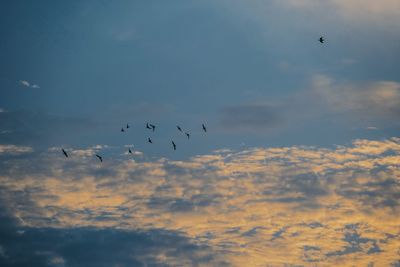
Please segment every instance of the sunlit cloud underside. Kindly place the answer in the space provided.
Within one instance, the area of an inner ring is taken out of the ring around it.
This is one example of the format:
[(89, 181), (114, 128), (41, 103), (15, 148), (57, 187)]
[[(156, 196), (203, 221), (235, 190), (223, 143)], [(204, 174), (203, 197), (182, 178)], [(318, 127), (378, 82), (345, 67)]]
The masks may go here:
[[(57, 149), (51, 149), (44, 153), (30, 157), (13, 156), (3, 163), (0, 179), (1, 183), (1, 200), (12, 215), (20, 221), (20, 227), (37, 228), (75, 229), (79, 227), (110, 228), (128, 231), (166, 230), (180, 232), (196, 244), (210, 247), (215, 258), (232, 266), (282, 266), (286, 264), (310, 266), (366, 266), (373, 263), (377, 266), (398, 266), (400, 258), (400, 139), (394, 138), (381, 141), (357, 140), (348, 146), (338, 146), (333, 149), (299, 146), (271, 148), (255, 148), (242, 151), (220, 150), (208, 155), (200, 155), (185, 161), (173, 161), (165, 158), (152, 162), (142, 162), (138, 159), (107, 159), (101, 164), (92, 159), (93, 149), (81, 150), (65, 159)], [(172, 259), (164, 256), (163, 263), (186, 265), (183, 257)], [(214, 265), (211, 260), (205, 265)]]

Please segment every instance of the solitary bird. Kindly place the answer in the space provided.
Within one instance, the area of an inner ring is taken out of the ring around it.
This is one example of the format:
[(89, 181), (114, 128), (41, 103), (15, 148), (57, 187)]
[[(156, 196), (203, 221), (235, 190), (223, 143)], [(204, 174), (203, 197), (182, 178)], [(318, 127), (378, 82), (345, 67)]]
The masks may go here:
[(125, 132), (124, 128), (121, 128), (121, 132)]
[(68, 154), (67, 153), (63, 148), (62, 151), (66, 158), (67, 157), (68, 159)]
[(176, 126), (179, 131), (182, 132), (182, 130), (180, 126)]
[(149, 143), (153, 143), (150, 137), (149, 136), (148, 141)]
[(321, 36), (319, 39), (320, 44), (321, 43), (325, 43), (323, 42), (325, 41), (323, 37)]
[(149, 129), (153, 129), (148, 125), (150, 124), (146, 123), (146, 128)]
[(202, 124), (202, 129), (203, 127), (204, 132), (207, 132), (207, 130), (204, 124)]
[(155, 130), (156, 126), (152, 124), (150, 124), (150, 128), (151, 126), (153, 133)]
[(189, 140), (190, 137), (190, 134), (186, 132), (185, 133), (185, 134)]
[(173, 149), (176, 150), (176, 143), (175, 145), (174, 141), (172, 141)]
[(130, 127), (128, 123), (126, 127), (128, 129)]
[(132, 154), (132, 152), (130, 148), (128, 149), (128, 153)]
[(97, 157), (102, 163), (103, 161), (103, 160), (101, 156), (97, 154), (94, 155)]

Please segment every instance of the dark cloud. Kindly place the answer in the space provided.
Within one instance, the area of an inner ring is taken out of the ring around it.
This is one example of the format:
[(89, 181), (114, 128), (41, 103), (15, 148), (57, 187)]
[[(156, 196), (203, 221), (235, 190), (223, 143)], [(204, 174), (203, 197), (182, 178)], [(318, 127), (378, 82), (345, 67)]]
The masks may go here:
[(216, 194), (197, 194), (187, 198), (163, 197), (155, 196), (149, 199), (147, 203), (148, 207), (154, 209), (160, 209), (165, 211), (174, 212), (187, 212), (194, 211), (195, 207), (204, 207), (219, 203), (218, 202), (222, 195)]
[(228, 129), (236, 129), (246, 131), (254, 131), (265, 130), (269, 128), (273, 128), (279, 126), (282, 122), (282, 118), (278, 111), (272, 107), (268, 105), (256, 104), (249, 104), (247, 105), (242, 105), (229, 107), (222, 109), (222, 119), (221, 121), (223, 126)]
[(69, 266), (73, 267), (94, 266), (178, 266), (197, 266), (201, 264), (216, 266), (228, 266), (224, 262), (216, 260), (211, 249), (207, 246), (195, 244), (178, 232), (159, 229), (128, 231), (114, 229), (80, 228), (35, 228), (21, 227), (15, 219), (2, 208), (0, 214), (0, 243), (2, 250), (0, 257), (0, 266), (8, 267), (31, 266), (39, 267), (44, 266)]
[(369, 238), (362, 237), (358, 230), (360, 225), (354, 224), (350, 224), (345, 226), (344, 231), (344, 236), (343, 240), (348, 243), (343, 249), (338, 251), (328, 253), (325, 255), (329, 257), (334, 256), (340, 256), (354, 253), (358, 252), (362, 252), (367, 254), (371, 254), (378, 253), (382, 252), (381, 248), (378, 245), (378, 241), (373, 239)]
[(380, 181), (373, 181), (362, 184), (353, 181), (350, 183), (344, 183), (337, 189), (337, 193), (347, 198), (354, 199), (368, 206), (368, 207), (372, 206), (375, 208), (381, 208), (385, 207), (396, 208), (400, 207), (400, 184), (398, 180), (392, 178), (388, 178)]
[[(275, 202), (288, 203), (297, 203), (299, 208), (319, 208), (320, 204), (316, 198), (322, 196), (326, 195), (329, 193), (326, 187), (318, 176), (313, 173), (303, 173), (305, 174), (291, 175), (287, 175), (278, 180), (274, 186), (267, 189), (263, 193), (267, 198), (260, 199), (259, 201)], [(297, 196), (293, 196), (293, 194), (297, 194)]]

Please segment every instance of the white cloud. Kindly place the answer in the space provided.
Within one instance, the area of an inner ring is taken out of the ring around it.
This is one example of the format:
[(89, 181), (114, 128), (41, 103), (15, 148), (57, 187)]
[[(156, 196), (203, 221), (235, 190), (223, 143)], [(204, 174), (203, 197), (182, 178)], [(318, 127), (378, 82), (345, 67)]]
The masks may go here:
[(32, 84), (29, 82), (25, 80), (20, 80), (19, 83), (24, 86), (27, 87), (33, 88), (35, 89), (40, 88), (40, 86), (36, 84)]
[(20, 154), (33, 152), (33, 151), (32, 147), (23, 146), (9, 145), (1, 145), (0, 143), (0, 154)]
[(24, 80), (20, 80), (19, 83), (24, 86), (29, 87), (30, 87), (30, 83), (29, 82)]
[(372, 130), (370, 131), (378, 130), (378, 128), (374, 126), (369, 126), (365, 128), (368, 130)]

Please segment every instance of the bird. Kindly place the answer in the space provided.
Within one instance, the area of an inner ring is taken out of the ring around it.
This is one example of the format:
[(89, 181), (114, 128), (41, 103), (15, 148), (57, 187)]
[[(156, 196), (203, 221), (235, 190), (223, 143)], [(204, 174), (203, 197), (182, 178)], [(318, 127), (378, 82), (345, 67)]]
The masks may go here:
[(128, 123), (126, 126), (127, 129), (130, 127)]
[(189, 140), (190, 137), (190, 134), (186, 132), (185, 133), (185, 134)]
[(320, 44), (321, 43), (325, 43), (323, 42), (325, 41), (322, 35), (319, 39)]
[(207, 132), (207, 130), (204, 124), (202, 124), (202, 129), (203, 127), (204, 132)]
[(150, 137), (149, 136), (148, 141), (149, 143), (153, 143)]
[(67, 157), (68, 159), (68, 154), (67, 153), (63, 148), (62, 151), (66, 158)]
[(150, 124), (146, 123), (146, 128), (149, 129), (153, 129), (148, 125)]
[(130, 148), (128, 149), (128, 153), (132, 154), (132, 152)]
[(155, 130), (156, 126), (152, 124), (150, 124), (151, 129), (152, 127), (153, 133)]
[(182, 130), (180, 126), (176, 126), (179, 131), (182, 132)]
[(176, 143), (175, 145), (174, 141), (172, 141), (173, 149), (176, 150)]
[(124, 128), (121, 128), (121, 132), (125, 132)]
[(102, 163), (103, 161), (103, 160), (101, 156), (97, 154), (94, 155), (97, 157)]

